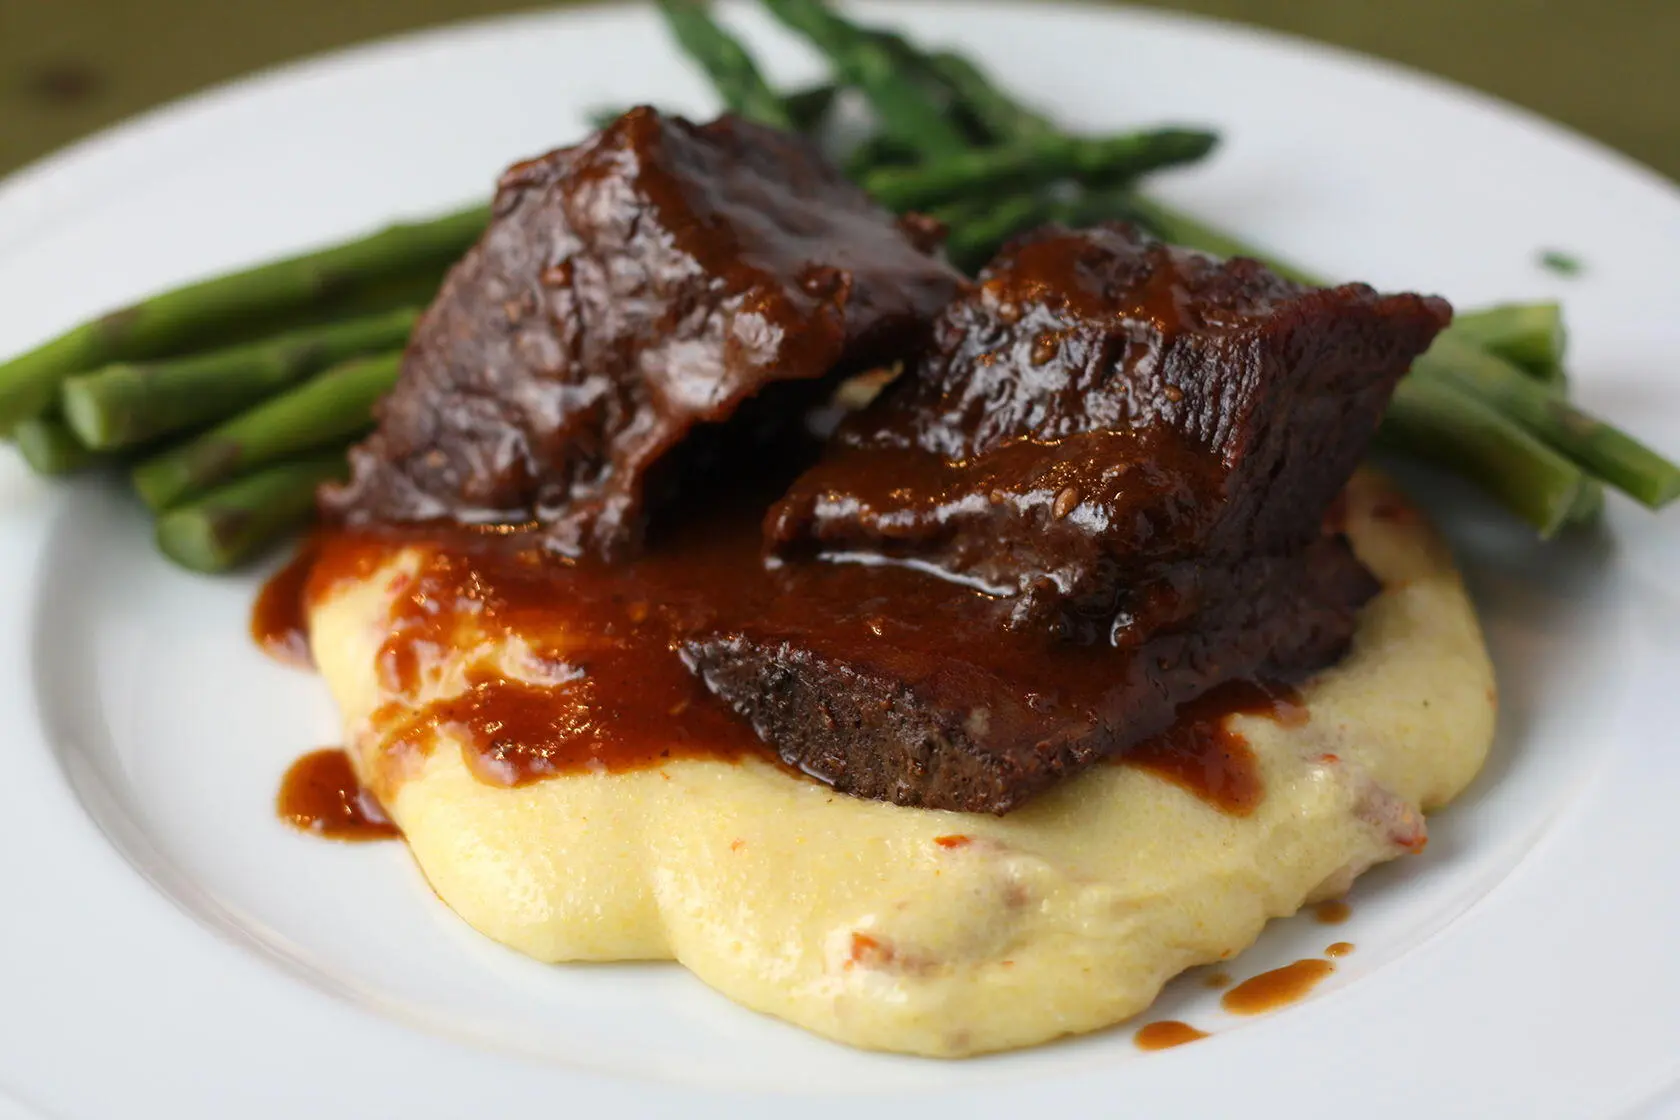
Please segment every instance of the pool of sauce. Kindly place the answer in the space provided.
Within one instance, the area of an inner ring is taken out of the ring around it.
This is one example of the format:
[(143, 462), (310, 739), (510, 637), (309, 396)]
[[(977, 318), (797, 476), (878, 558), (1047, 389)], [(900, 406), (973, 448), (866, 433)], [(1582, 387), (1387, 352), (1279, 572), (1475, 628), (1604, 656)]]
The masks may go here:
[(1148, 1051), (1157, 1051), (1181, 1045), (1208, 1037), (1208, 1033), (1181, 1021), (1163, 1020), (1146, 1024), (1136, 1032), (1134, 1041), (1138, 1048)]
[(1307, 712), (1297, 692), (1283, 685), (1239, 680), (1224, 683), (1178, 708), (1177, 722), (1168, 730), (1131, 747), (1117, 758), (1121, 763), (1145, 769), (1188, 790), (1219, 809), (1236, 816), (1247, 816), (1259, 806), (1264, 793), (1256, 758), (1245, 737), (1227, 726), (1229, 716), (1236, 714), (1262, 715), (1291, 726), (1306, 722)]
[(277, 802), (277, 811), (282, 820), (300, 831), (339, 841), (366, 841), (399, 837), (400, 833), (371, 793), (361, 787), (347, 754), (341, 749), (329, 748), (308, 753), (293, 764), (282, 780)]
[[(368, 579), (403, 549), (417, 560), (397, 581), (376, 671), (388, 702), (374, 715), (387, 755), (373, 777), (379, 794), (446, 729), (468, 741), (467, 761), (481, 781), (512, 787), (563, 773), (651, 768), (673, 758), (774, 758), (746, 723), (703, 687), (673, 652), (680, 637), (731, 619), (809, 629), (814, 618), (850, 650), (881, 641), (910, 652), (957, 650), (1030, 704), (1048, 703), (1099, 718), (1116, 673), (1149, 651), (1061, 644), (1046, 632), (1011, 631), (1001, 624), (1009, 601), (909, 570), (848, 564), (765, 565), (761, 553), (760, 505), (673, 532), (637, 560), (615, 565), (555, 558), (516, 532), (420, 528), (325, 531), (263, 588), (251, 627), (262, 646), (294, 662), (305, 659), (308, 610), (345, 584)], [(1118, 760), (1159, 774), (1227, 813), (1250, 814), (1264, 794), (1255, 758), (1242, 736), (1223, 725), (1237, 711), (1297, 724), (1308, 716), (1297, 694), (1283, 685), (1233, 680), (1181, 708), (1174, 726), (1123, 751)], [(426, 686), (445, 659), (475, 648), (484, 652), (468, 665), (466, 692), (441, 700), (423, 699)], [(517, 680), (498, 660), (509, 646), (520, 647)]]
[(1320, 982), (1334, 971), (1334, 965), (1328, 961), (1317, 959), (1305, 959), (1256, 975), (1232, 988), (1223, 995), (1220, 1003), (1224, 1009), (1235, 1014), (1252, 1015), (1271, 1011), (1304, 999)]

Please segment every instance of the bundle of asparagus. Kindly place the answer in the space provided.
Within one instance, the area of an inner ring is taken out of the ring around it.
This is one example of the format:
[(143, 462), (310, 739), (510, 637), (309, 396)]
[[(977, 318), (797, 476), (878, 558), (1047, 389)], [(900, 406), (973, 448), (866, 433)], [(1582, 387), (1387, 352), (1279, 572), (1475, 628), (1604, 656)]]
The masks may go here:
[[(344, 473), (346, 445), (370, 427), (372, 404), (395, 382), (403, 343), (446, 268), (478, 237), (488, 210), (477, 207), (164, 293), (81, 326), (0, 366), (0, 426), (37, 472), (55, 475), (99, 464), (121, 464), (158, 521), (159, 546), (172, 559), (194, 570), (221, 571), (244, 562), (310, 519), (316, 486)], [(1284, 275), (1315, 285), (1320, 280), (1139, 193), (1138, 180), (1150, 171), (1203, 158), (1217, 139), (1204, 129), (1164, 128), (1103, 137), (1074, 136), (1009, 96), (970, 60), (950, 52), (926, 52), (893, 32), (854, 25), (819, 0), (761, 0), (778, 21), (813, 44), (829, 63), (829, 82), (783, 95), (769, 86), (746, 49), (696, 0), (658, 0), (675, 40), (705, 71), (728, 109), (767, 124), (826, 138), (831, 115), (851, 95), (867, 104), (875, 131), (835, 155), (886, 207), (932, 213), (950, 228), (947, 252), (963, 267), (978, 267), (1011, 235), (1048, 221), (1079, 225), (1111, 218), (1128, 219), (1173, 242), (1218, 255), (1257, 257)], [(1680, 496), (1680, 467), (1569, 403), (1563, 367), (1564, 331), (1556, 304), (1503, 306), (1462, 314), (1403, 380), (1384, 421), (1383, 439), (1396, 449), (1446, 467), (1480, 486), (1546, 536), (1598, 516), (1606, 484), (1655, 509)]]

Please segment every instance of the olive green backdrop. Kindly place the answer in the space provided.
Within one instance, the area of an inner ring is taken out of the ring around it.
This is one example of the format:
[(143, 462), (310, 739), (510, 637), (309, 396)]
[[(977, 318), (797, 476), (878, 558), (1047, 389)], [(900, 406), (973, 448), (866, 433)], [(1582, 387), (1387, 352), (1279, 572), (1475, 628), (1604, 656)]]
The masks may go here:
[[(542, 6), (514, 0), (0, 0), (0, 174), (90, 132), (158, 103), (262, 66), (406, 29), (501, 11)], [(1680, 178), (1680, 0), (1175, 0), (1156, 6), (1215, 15), (1285, 30), (1409, 63), (1508, 98), (1595, 136), (1674, 178)]]

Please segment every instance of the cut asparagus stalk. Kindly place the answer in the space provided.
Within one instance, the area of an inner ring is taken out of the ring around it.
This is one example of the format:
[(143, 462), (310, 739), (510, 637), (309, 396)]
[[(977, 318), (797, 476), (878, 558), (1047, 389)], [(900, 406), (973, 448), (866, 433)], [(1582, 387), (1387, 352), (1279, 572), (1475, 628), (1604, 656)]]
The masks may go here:
[(326, 325), (299, 329), (253, 343), (190, 357), (149, 363), (119, 363), (94, 372), (71, 377), (64, 383), (61, 398), (64, 414), (74, 432), (90, 448), (105, 450), (134, 446), (161, 436), (202, 426), (229, 417), (319, 371), (360, 355), (398, 350), (405, 344), (419, 314), (411, 308)]
[(354, 360), (330, 370), (227, 421), (183, 445), (165, 451), (135, 467), (130, 478), (143, 501), (154, 511), (166, 510), (192, 500), (241, 475), (320, 448), (341, 445), (371, 426), (373, 404), (396, 383), (401, 363), (401, 353)]
[(1552, 536), (1592, 502), (1583, 492), (1594, 484), (1582, 470), (1493, 408), (1447, 382), (1409, 376), (1402, 379), (1385, 414), (1381, 432), (1382, 442), (1410, 455), (1435, 464), (1472, 481), (1534, 527), (1543, 538)]
[(11, 432), (19, 421), (39, 414), (53, 404), (65, 377), (117, 362), (191, 353), (238, 330), (258, 330), (279, 320), (343, 302), (363, 290), (432, 266), (439, 272), (477, 239), (488, 221), (488, 208), (481, 206), (430, 221), (393, 226), (371, 236), (307, 254), (204, 280), (148, 299), (83, 324), (29, 352), (0, 365), (0, 432)]
[(81, 470), (99, 461), (100, 457), (82, 443), (61, 419), (49, 416), (36, 416), (18, 424), (13, 431), (13, 438), (22, 457), (35, 473), (44, 476), (57, 476)]
[(1438, 337), (1432, 347), (1414, 363), (1414, 377), (1442, 379), (1490, 404), (1602, 480), (1655, 510), (1680, 497), (1680, 467), (1615, 427), (1590, 416), (1500, 358), (1449, 332)]
[(1561, 306), (1554, 303), (1500, 305), (1459, 314), (1452, 325), (1455, 333), (1513, 364), (1543, 383), (1562, 390), (1568, 385), (1563, 363), (1567, 339)]

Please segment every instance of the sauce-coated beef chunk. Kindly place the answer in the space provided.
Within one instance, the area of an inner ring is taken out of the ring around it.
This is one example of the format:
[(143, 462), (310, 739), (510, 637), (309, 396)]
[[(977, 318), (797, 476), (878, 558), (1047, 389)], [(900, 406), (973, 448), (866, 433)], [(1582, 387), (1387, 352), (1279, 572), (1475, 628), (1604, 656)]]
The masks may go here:
[(789, 761), (851, 793), (936, 808), (1007, 812), (1060, 778), (1168, 728), (1178, 707), (1228, 679), (1297, 679), (1340, 658), (1376, 585), (1326, 515), (1365, 451), (1398, 378), (1451, 317), (1444, 301), (1412, 295), (1381, 296), (1361, 284), (1320, 291), (1287, 282), (1251, 261), (1218, 262), (1113, 226), (1078, 233), (1052, 228), (1014, 242), (940, 318), (931, 347), (870, 406), (844, 423), (824, 456), (768, 514), (765, 544), (783, 571), (863, 564), (921, 573), (931, 601), (947, 602), (958, 586), (973, 599), (967, 612), (995, 619), (989, 638), (922, 621), (914, 598), (869, 604), (863, 626), (781, 615), (719, 620), (681, 646), (686, 663)]
[(798, 481), (767, 522), (772, 549), (785, 556), (862, 553), (910, 559), (1017, 598), (1018, 623), (1047, 618), (1074, 638), (1117, 616), (1124, 625), (1139, 580), (1172, 561), (1214, 564), (1297, 549), (1317, 535), (1323, 513), (1362, 457), (1398, 378), (1451, 317), (1445, 302), (1413, 295), (1379, 295), (1363, 284), (1315, 290), (1284, 280), (1252, 260), (1219, 261), (1153, 241), (1122, 225), (1077, 232), (1049, 228), (1013, 243), (939, 319), (933, 345), (917, 369), (839, 430), (824, 461)]
[(648, 506), (702, 455), (742, 448), (790, 426), (833, 376), (890, 358), (920, 342), (930, 321), (963, 281), (932, 255), (925, 227), (902, 227), (799, 138), (728, 117), (704, 126), (637, 108), (583, 144), (516, 165), (500, 181), (490, 230), (452, 273), (414, 335), (399, 385), (380, 408), (378, 431), (353, 452), (352, 481), (323, 498), (328, 511), (351, 520), (538, 524), (549, 546), (571, 555), (625, 556), (640, 548)]

